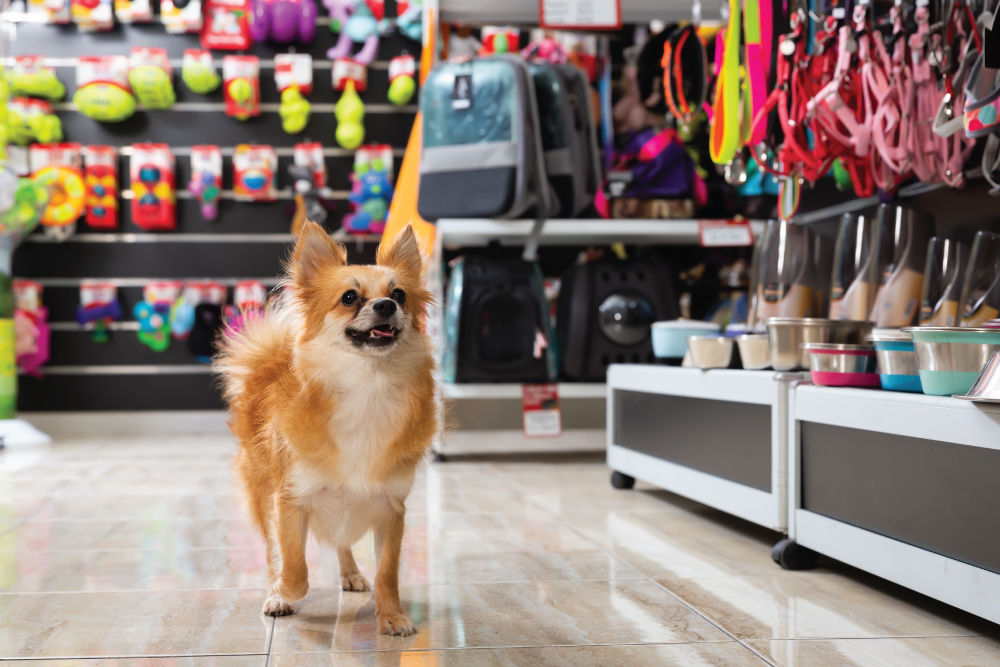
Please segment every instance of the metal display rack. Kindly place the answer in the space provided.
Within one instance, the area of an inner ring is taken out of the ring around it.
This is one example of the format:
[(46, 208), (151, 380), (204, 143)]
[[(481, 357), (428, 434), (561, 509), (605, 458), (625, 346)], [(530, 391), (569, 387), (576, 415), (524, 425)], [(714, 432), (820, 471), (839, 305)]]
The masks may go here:
[(607, 434), (607, 461), (613, 472), (612, 485), (629, 489), (637, 478), (774, 530), (785, 531), (787, 504), (786, 481), (788, 397), (793, 384), (803, 378), (803, 374), (739, 370), (709, 370), (663, 366), (623, 364), (610, 366), (608, 375)]
[[(447, 432), (435, 448), (438, 455), (492, 453), (578, 451), (603, 451), (605, 447), (604, 401), (606, 390), (604, 383), (561, 383), (559, 387), (564, 429), (561, 436), (553, 438), (523, 438), (520, 407), (521, 384), (446, 384), (442, 385), (441, 396), (451, 421), (461, 427), (463, 423), (476, 424), (476, 429)], [(441, 266), (445, 246), (485, 246), (493, 243), (524, 248), (524, 256), (533, 259), (539, 246), (596, 245), (618, 243), (653, 245), (697, 245), (700, 240), (698, 219), (567, 219), (535, 220), (443, 219), (436, 223), (435, 248), (430, 283), (438, 304), (443, 307), (445, 278), (436, 272)], [(750, 224), (755, 235), (762, 235), (766, 222), (753, 220)], [(440, 335), (443, 329), (440, 309), (432, 327)], [(491, 401), (489, 411), (481, 409), (485, 398)]]

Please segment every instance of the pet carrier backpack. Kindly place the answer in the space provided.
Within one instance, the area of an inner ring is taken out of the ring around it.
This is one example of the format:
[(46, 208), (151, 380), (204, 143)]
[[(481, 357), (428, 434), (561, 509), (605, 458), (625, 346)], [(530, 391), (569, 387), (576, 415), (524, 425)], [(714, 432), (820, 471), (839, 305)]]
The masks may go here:
[(583, 201), (577, 203), (577, 214), (592, 202), (601, 185), (602, 171), (597, 135), (597, 130), (592, 103), (592, 91), (585, 72), (575, 65), (559, 65), (555, 67), (563, 83), (573, 114), (573, 124), (572, 128), (573, 140), (578, 148), (579, 161), (575, 163), (578, 169), (583, 175)]
[(442, 218), (516, 218), (534, 210), (547, 213), (553, 209), (552, 195), (545, 174), (535, 90), (526, 64), (519, 57), (498, 55), (461, 62), (443, 62), (431, 70), (421, 90), (420, 104), (423, 126), (423, 140), (417, 209), (422, 218), (432, 221)]
[(444, 380), (450, 382), (545, 382), (555, 378), (556, 368), (551, 342), (552, 337), (547, 304), (540, 272), (535, 264), (518, 259), (497, 259), (471, 256), (458, 259), (452, 271), (445, 308), (445, 347), (442, 362)]
[(555, 66), (545, 62), (533, 62), (528, 65), (533, 80), (537, 102), (546, 174), (558, 200), (552, 211), (539, 213), (545, 217), (557, 216), (574, 217), (587, 205), (586, 188), (586, 176), (582, 168), (583, 158), (575, 132), (574, 110), (563, 78)]
[(679, 308), (674, 289), (672, 273), (668, 265), (653, 259), (641, 259), (624, 261), (601, 259), (570, 267), (563, 275), (557, 310), (557, 324), (561, 371), (565, 377), (575, 380), (601, 381), (605, 379), (607, 366), (612, 363), (648, 363), (654, 361), (649, 326), (655, 321), (678, 318)]

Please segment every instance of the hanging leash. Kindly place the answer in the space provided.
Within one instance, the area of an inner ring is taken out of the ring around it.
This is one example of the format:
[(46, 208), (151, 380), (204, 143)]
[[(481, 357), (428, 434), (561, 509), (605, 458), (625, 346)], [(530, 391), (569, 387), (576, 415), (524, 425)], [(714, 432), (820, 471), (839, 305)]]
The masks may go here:
[(739, 147), (740, 139), (740, 60), (739, 53), (740, 41), (741, 9), (739, 0), (729, 0), (729, 24), (725, 32), (721, 61), (716, 82), (710, 137), (710, 157), (715, 164), (727, 164), (733, 160)]

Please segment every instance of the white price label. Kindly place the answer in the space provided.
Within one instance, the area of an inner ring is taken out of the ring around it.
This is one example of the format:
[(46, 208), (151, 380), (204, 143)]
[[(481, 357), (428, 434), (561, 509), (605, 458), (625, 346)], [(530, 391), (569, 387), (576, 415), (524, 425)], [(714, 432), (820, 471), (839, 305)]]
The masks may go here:
[(621, 0), (539, 0), (539, 23), (541, 27), (555, 29), (618, 29), (622, 27)]
[(561, 411), (558, 393), (558, 385), (553, 383), (547, 384), (528, 384), (522, 385), (522, 407), (524, 436), (529, 437), (555, 437), (561, 435)]
[(699, 220), (699, 233), (700, 245), (704, 247), (730, 247), (753, 246), (753, 234), (748, 221), (724, 220)]

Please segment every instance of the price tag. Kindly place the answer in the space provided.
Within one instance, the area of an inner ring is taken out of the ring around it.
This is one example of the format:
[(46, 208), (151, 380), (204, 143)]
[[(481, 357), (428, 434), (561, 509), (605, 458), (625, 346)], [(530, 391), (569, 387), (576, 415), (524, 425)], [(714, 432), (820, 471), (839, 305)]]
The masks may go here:
[(523, 429), (525, 437), (555, 437), (561, 435), (561, 412), (558, 393), (558, 385), (554, 383), (546, 384), (522, 384), (522, 397)]
[(539, 0), (539, 23), (542, 28), (557, 29), (613, 30), (622, 28), (621, 0)]
[(699, 238), (701, 247), (736, 247), (753, 245), (753, 234), (749, 221), (735, 220), (699, 220)]

